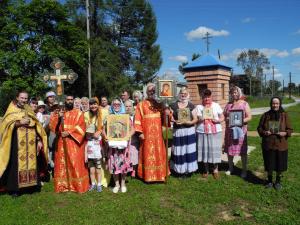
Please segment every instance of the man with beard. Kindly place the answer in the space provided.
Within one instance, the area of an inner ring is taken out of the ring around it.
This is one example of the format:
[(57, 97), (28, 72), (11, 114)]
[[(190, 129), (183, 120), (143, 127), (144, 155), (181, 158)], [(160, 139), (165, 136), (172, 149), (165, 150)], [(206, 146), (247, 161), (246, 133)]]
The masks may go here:
[(42, 126), (39, 122), (29, 105), (27, 105), (28, 97), (28, 93), (25, 91), (21, 91), (16, 95), (16, 100), (11, 102), (3, 118), (0, 128), (0, 183), (4, 186), (6, 190), (14, 196), (18, 196), (21, 189), (29, 187), (40, 187), (40, 180), (45, 173), (47, 166), (47, 136)]
[(74, 97), (67, 94), (65, 102), (65, 108), (61, 107), (60, 111), (51, 115), (49, 127), (58, 136), (58, 140), (56, 148), (54, 164), (54, 184), (55, 192), (65, 192), (69, 191), (83, 193), (87, 191), (89, 187), (89, 182), (88, 171), (85, 166), (84, 149), (84, 139), (86, 127), (83, 113), (78, 109), (73, 109)]
[[(147, 85), (147, 98), (139, 103), (136, 108), (135, 121), (134, 123), (136, 132), (138, 132), (141, 140), (141, 144), (139, 154), (138, 172), (138, 176), (146, 182), (150, 182), (165, 181), (167, 175), (166, 160), (166, 151), (162, 135), (162, 126), (164, 118), (164, 113), (163, 105), (159, 103), (155, 100), (155, 85), (151, 83)], [(169, 109), (164, 112), (169, 113)]]

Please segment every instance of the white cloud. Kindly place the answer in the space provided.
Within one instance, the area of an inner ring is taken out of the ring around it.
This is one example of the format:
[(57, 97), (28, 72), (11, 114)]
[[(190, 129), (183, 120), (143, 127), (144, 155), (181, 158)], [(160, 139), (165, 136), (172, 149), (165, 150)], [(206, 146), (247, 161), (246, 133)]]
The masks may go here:
[(259, 51), (263, 53), (268, 57), (270, 58), (270, 57), (274, 56), (282, 58), (289, 56), (289, 53), (285, 50), (281, 51), (277, 49), (261, 48), (263, 49), (259, 49)]
[(168, 58), (171, 60), (179, 62), (187, 62), (188, 61), (188, 57), (187, 56), (179, 55), (177, 56), (173, 56)]
[(292, 49), (292, 54), (296, 55), (300, 55), (300, 47)]
[(256, 20), (254, 18), (248, 17), (241, 20), (242, 23), (248, 23), (253, 22)]
[(179, 68), (169, 68), (167, 69), (166, 69), (164, 73), (163, 73), (165, 77), (167, 77), (169, 79), (175, 79), (179, 81), (181, 81), (185, 78), (184, 77), (180, 72), (178, 69)]
[(196, 39), (200, 39), (204, 37), (206, 37), (205, 36), (207, 32), (212, 36), (228, 36), (230, 33), (228, 31), (224, 30), (215, 30), (207, 27), (201, 26), (197, 28), (197, 29), (189, 31), (188, 33), (185, 33), (185, 35), (189, 41), (192, 41)]
[(231, 60), (231, 59), (236, 60), (239, 54), (244, 51), (246, 51), (249, 49), (236, 49), (231, 52), (226, 54), (224, 54), (222, 55), (221, 53), (221, 59), (222, 61), (226, 61)]
[[(261, 48), (263, 49), (257, 49), (264, 54), (269, 58), (272, 57), (276, 57), (283, 58), (289, 56), (289, 52), (286, 50), (281, 51), (277, 49)], [(236, 49), (229, 53), (227, 53), (223, 55), (221, 55), (221, 59), (224, 61), (231, 60), (231, 59), (236, 60), (239, 54), (244, 51), (248, 51), (249, 50), (245, 48), (243, 49)]]

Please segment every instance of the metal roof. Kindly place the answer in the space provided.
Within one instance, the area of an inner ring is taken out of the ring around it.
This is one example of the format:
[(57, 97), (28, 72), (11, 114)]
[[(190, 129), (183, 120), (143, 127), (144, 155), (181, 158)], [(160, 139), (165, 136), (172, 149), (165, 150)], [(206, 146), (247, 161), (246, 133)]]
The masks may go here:
[(195, 59), (197, 60), (191, 62), (184, 67), (183, 70), (187, 70), (199, 68), (199, 69), (203, 68), (212, 67), (222, 67), (222, 68), (231, 70), (231, 67), (230, 67), (223, 62), (218, 59), (215, 57), (209, 54), (205, 54), (207, 55), (202, 56), (198, 59)]

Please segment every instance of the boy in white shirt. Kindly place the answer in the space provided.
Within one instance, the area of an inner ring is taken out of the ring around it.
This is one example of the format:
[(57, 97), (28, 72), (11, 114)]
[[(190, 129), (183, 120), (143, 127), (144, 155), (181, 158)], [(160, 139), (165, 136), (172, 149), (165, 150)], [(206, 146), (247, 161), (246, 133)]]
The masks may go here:
[[(95, 138), (94, 135), (96, 131), (96, 128), (94, 124), (92, 124), (87, 128), (86, 133), (87, 143), (85, 147), (85, 162), (88, 163), (89, 170), (90, 174), (91, 184), (89, 191), (97, 190), (97, 192), (102, 192), (101, 179), (101, 161), (102, 157), (101, 150), (101, 145), (100, 143), (101, 139), (101, 135), (99, 138)], [(97, 180), (96, 178), (97, 175)]]

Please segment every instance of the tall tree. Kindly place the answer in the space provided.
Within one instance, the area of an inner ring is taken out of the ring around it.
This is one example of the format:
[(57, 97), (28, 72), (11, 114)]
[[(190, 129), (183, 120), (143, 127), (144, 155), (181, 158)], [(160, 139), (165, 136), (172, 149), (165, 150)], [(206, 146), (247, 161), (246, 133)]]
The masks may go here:
[[(29, 2), (21, 0), (18, 1), (11, 1), (7, 4), (5, 17), (6, 23), (0, 27), (0, 39), (2, 40), (0, 44), (0, 71), (5, 71), (7, 76), (0, 88), (1, 92), (9, 93), (17, 89), (27, 89), (31, 95), (38, 95), (42, 96), (47, 86), (40, 78), (45, 69), (51, 69), (50, 64), (55, 57), (61, 58), (66, 64), (66, 68), (71, 68), (80, 75), (78, 82), (80, 84), (86, 57), (86, 42), (81, 31), (68, 21), (67, 13), (63, 6), (58, 2), (49, 0), (33, 0)], [(69, 91), (67, 86), (65, 90)]]
[[(93, 94), (99, 96), (105, 94), (112, 96), (118, 94), (121, 89), (139, 85), (147, 82), (153, 78), (155, 74), (161, 66), (161, 52), (159, 46), (155, 44), (157, 38), (156, 25), (156, 20), (150, 4), (144, 0), (104, 0), (100, 1), (90, 1), (91, 40), (92, 64), (92, 76)], [(80, 25), (82, 30), (86, 30), (86, 19), (83, 14), (85, 14), (85, 1), (79, 0), (67, 0), (66, 5), (70, 10), (70, 16), (76, 24)]]
[[(250, 84), (250, 95), (252, 95), (253, 88), (252, 85), (252, 77), (255, 77), (260, 80), (260, 83), (262, 83), (263, 69), (269, 69), (270, 63), (268, 58), (262, 53), (257, 50), (253, 49), (249, 49), (248, 51), (244, 51), (240, 53), (237, 59), (237, 65), (242, 67), (246, 75), (249, 76)], [(262, 90), (261, 93), (262, 95)]]
[(146, 83), (152, 79), (160, 67), (162, 62), (160, 47), (155, 44), (157, 38), (156, 23), (156, 19), (150, 3), (144, 0), (107, 0), (107, 16), (106, 21), (110, 26), (112, 35), (112, 39), (119, 50), (121, 64), (120, 71), (130, 77), (132, 82), (136, 84)]

